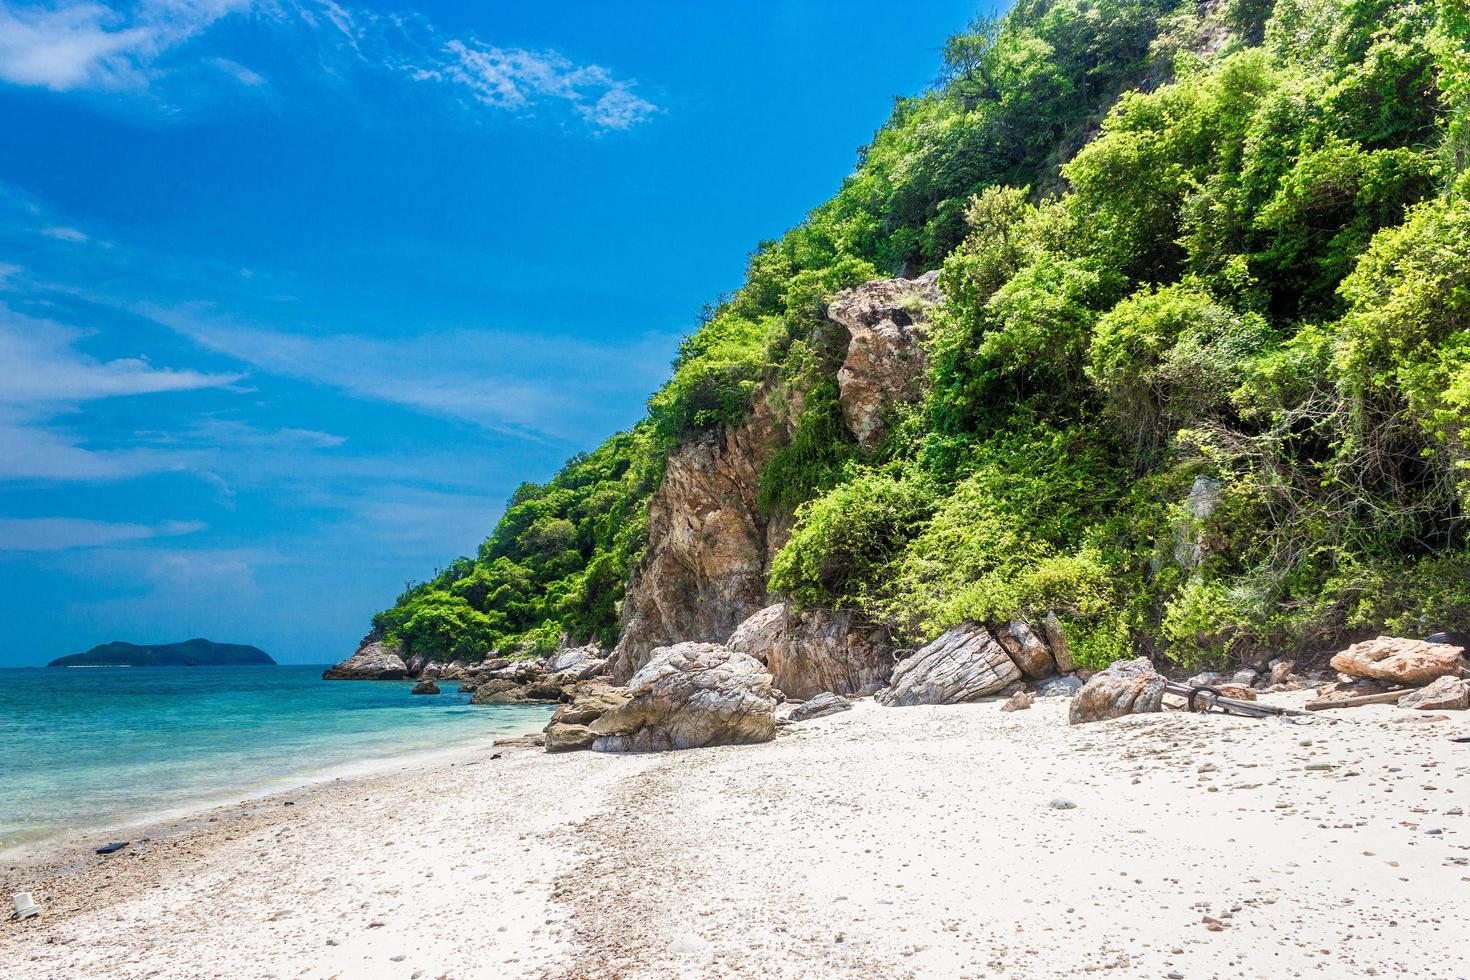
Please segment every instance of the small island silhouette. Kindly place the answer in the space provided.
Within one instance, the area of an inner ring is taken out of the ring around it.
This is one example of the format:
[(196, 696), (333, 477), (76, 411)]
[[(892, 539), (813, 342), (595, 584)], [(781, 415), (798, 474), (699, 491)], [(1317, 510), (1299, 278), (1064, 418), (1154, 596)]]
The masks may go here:
[(118, 641), (99, 645), (85, 652), (61, 657), (50, 662), (47, 667), (99, 667), (114, 666), (147, 667), (276, 665), (274, 659), (258, 648), (248, 645), (216, 643), (202, 638), (196, 638), (177, 643), (149, 645), (140, 645)]

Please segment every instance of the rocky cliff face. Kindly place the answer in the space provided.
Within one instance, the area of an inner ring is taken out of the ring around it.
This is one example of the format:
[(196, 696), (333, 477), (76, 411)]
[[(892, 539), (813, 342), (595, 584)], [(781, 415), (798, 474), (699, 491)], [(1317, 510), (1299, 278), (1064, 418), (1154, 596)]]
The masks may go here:
[(940, 300), (937, 269), (913, 280), (899, 279), (874, 281), (840, 294), (828, 308), (828, 317), (847, 328), (850, 339), (846, 355), (838, 374), (841, 403), (848, 426), (864, 451), (871, 452), (883, 440), (887, 413), (897, 401), (915, 401), (922, 395), (928, 362), (921, 343), (927, 334), (926, 312)]
[(768, 557), (783, 545), (788, 528), (784, 521), (768, 521), (760, 512), (757, 501), (760, 474), (787, 422), (768, 393), (759, 397), (749, 420), (739, 428), (707, 434), (670, 455), (661, 486), (651, 502), (648, 549), (644, 562), (633, 574), (624, 601), (621, 637), (610, 664), (615, 682), (624, 683), (646, 663), (653, 648), (684, 641), (721, 642), (748, 616), (765, 605), (765, 585)]
[[(670, 455), (663, 481), (651, 504), (648, 548), (644, 562), (633, 574), (624, 601), (621, 638), (610, 663), (614, 680), (623, 684), (645, 663), (654, 648), (683, 641), (724, 643), (739, 624), (773, 601), (764, 589), (771, 557), (785, 542), (790, 530), (790, 515), (762, 515), (757, 504), (760, 475), (775, 448), (790, 435), (790, 422), (800, 413), (802, 392), (785, 391), (779, 400), (769, 387), (758, 396), (750, 418), (738, 428), (706, 434)], [(920, 397), (927, 365), (922, 349), (927, 309), (939, 301), (936, 271), (919, 278), (873, 281), (840, 294), (829, 307), (829, 318), (847, 328), (849, 340), (838, 378), (845, 419), (861, 445), (868, 451), (881, 441), (888, 412), (896, 401)]]

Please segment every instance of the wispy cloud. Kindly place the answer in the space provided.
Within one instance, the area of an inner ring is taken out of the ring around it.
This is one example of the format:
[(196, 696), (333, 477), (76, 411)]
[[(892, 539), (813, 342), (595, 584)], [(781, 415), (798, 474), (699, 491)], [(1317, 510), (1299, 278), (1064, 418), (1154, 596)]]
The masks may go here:
[(651, 334), (640, 343), (612, 346), (543, 335), (533, 331), (451, 331), (392, 337), (291, 332), (217, 314), (201, 303), (168, 307), (141, 305), (136, 311), (175, 330), (209, 350), (233, 357), (262, 372), (333, 387), (365, 400), (401, 405), (429, 414), (469, 421), (491, 430), (526, 438), (579, 439), (599, 422), (608, 389), (652, 388), (665, 371), (671, 337)]
[(38, 86), (60, 91), (81, 89), (114, 90), (145, 87), (156, 73), (155, 64), (162, 55), (205, 31), (224, 16), (256, 6), (253, 0), (139, 0), (123, 10), (84, 0), (59, 0), (53, 3), (0, 3), (0, 79), (16, 84)]
[(196, 371), (159, 368), (142, 358), (125, 358), (103, 361), (86, 356), (75, 349), (74, 344), (83, 337), (80, 331), (54, 322), (22, 314), (0, 302), (0, 363), (6, 366), (6, 383), (0, 387), (0, 403), (14, 406), (56, 402), (73, 403), (110, 397), (225, 386), (240, 380), (241, 374), (210, 374)]
[(412, 70), (415, 79), (445, 82), (461, 86), (475, 101), (487, 106), (524, 112), (546, 98), (568, 102), (579, 116), (597, 128), (625, 130), (659, 110), (657, 106), (634, 93), (633, 83), (615, 78), (600, 65), (576, 65), (556, 52), (509, 49), (454, 39), (444, 44), (439, 64)]
[(199, 40), (226, 20), (243, 20), (281, 32), (307, 33), (323, 64), (296, 66), (340, 77), (350, 69), (384, 72), (422, 82), (435, 82), (463, 94), (472, 105), (532, 116), (539, 107), (564, 106), (595, 130), (625, 130), (659, 112), (658, 106), (635, 92), (636, 84), (597, 64), (579, 63), (554, 50), (534, 50), (488, 43), (474, 36), (448, 36), (421, 15), (406, 13), (383, 14), (348, 7), (329, 0), (138, 0), (120, 9), (85, 0), (22, 3), (0, 0), (0, 81), (61, 91), (121, 92), (153, 90), (188, 73), (186, 68), (204, 66), (248, 89), (265, 85), (268, 79), (256, 68), (203, 50)]
[(75, 228), (64, 226), (53, 226), (40, 229), (41, 234), (60, 241), (79, 243), (88, 242), (89, 236)]
[(74, 346), (85, 335), (79, 330), (48, 320), (22, 314), (0, 302), (0, 365), (4, 365), (5, 384), (0, 385), (0, 480), (106, 480), (180, 468), (184, 463), (177, 455), (146, 447), (113, 449), (93, 448), (54, 423), (56, 417), (67, 413), (76, 405), (104, 398), (183, 391), (230, 385), (242, 376), (160, 368), (141, 358), (98, 360), (80, 352)]
[(0, 518), (0, 551), (55, 551), (106, 546), (131, 541), (186, 535), (202, 530), (206, 525), (199, 522), (168, 522), (152, 525), (71, 518), (51, 517), (18, 519)]

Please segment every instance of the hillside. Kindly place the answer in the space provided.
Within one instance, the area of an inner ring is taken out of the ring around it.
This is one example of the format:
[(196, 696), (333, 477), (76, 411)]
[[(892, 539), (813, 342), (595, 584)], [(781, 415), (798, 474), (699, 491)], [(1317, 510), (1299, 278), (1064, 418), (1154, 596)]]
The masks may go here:
[(62, 657), (50, 662), (48, 668), (109, 666), (154, 667), (220, 666), (275, 665), (275, 660), (255, 646), (215, 643), (201, 637), (177, 643), (152, 645), (139, 645), (118, 641), (98, 645), (85, 652)]
[(623, 676), (656, 644), (683, 639), (724, 640), (736, 624), (776, 597), (841, 615), (910, 645), (960, 622), (1053, 617), (1083, 666), (1141, 652), (1189, 666), (1223, 663), (1263, 649), (1305, 655), (1375, 631), (1470, 630), (1470, 564), (1464, 516), (1470, 448), (1470, 13), (1464, 0), (1404, 4), (1383, 0), (1021, 0), (1003, 19), (979, 21), (945, 43), (941, 73), (932, 90), (900, 101), (833, 198), (751, 255), (744, 286), (707, 310), (639, 424), (573, 460), (546, 485), (523, 484), (477, 555), (459, 559), (375, 617), (374, 628), (411, 654), (444, 660), (550, 650), (565, 641), (616, 645)]

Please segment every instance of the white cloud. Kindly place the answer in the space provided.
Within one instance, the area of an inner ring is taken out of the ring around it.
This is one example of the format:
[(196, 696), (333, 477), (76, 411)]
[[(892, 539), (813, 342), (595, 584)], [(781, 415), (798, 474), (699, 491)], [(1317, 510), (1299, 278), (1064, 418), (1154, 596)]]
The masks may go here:
[(352, 334), (316, 335), (284, 331), (215, 315), (206, 307), (198, 304), (172, 307), (142, 306), (136, 310), (207, 348), (234, 357), (264, 372), (339, 388), (361, 399), (403, 405), (430, 414), (470, 421), (492, 430), (519, 436), (583, 439), (588, 430), (606, 430), (606, 392), (651, 389), (665, 373), (672, 337), (650, 335), (639, 343), (611, 346), (523, 331), (455, 331), (379, 338)]
[(614, 78), (607, 70), (597, 65), (578, 66), (556, 52), (503, 48), (453, 38), (444, 44), (440, 63), (412, 71), (416, 79), (450, 82), (464, 87), (477, 102), (496, 108), (525, 110), (544, 98), (569, 102), (581, 117), (598, 128), (626, 129), (657, 111), (657, 106), (632, 93), (632, 83)]
[(198, 522), (166, 522), (155, 525), (109, 522), (85, 519), (52, 517), (17, 519), (0, 518), (0, 551), (55, 551), (106, 546), (128, 541), (185, 535), (200, 531), (206, 526)]
[(144, 358), (124, 358), (101, 362), (72, 349), (82, 333), (57, 323), (20, 314), (0, 302), (0, 364), (6, 365), (6, 381), (0, 388), (0, 404), (25, 405), (56, 402), (69, 403), (109, 397), (226, 386), (240, 379), (240, 374), (210, 374), (194, 371), (157, 368)]
[(44, 419), (21, 414), (0, 404), (0, 481), (23, 480), (102, 481), (122, 479), (148, 473), (163, 472), (184, 469), (186, 459), (179, 454), (146, 448), (96, 449), (85, 447), (79, 438), (47, 424)]
[[(443, 82), (467, 94), (476, 105), (528, 114), (541, 104), (563, 104), (596, 130), (626, 129), (649, 118), (659, 108), (633, 91), (635, 84), (595, 64), (577, 64), (558, 52), (491, 45), (471, 36), (449, 37), (421, 16), (349, 9), (331, 0), (138, 0), (120, 9), (85, 0), (22, 3), (0, 0), (0, 81), (64, 91), (139, 91), (152, 88), (191, 56), (182, 54), (184, 47), (229, 17), (249, 17), (278, 31), (307, 31), (323, 61), (319, 68), (331, 76), (342, 75), (343, 60), (358, 67), (405, 74), (414, 80)], [(195, 53), (193, 64), (212, 66), (236, 83), (256, 88), (266, 81), (257, 71), (232, 59)]]
[(88, 236), (83, 232), (75, 228), (63, 226), (44, 227), (39, 231), (42, 235), (62, 241), (79, 243), (88, 241)]
[(0, 0), (0, 79), (16, 84), (38, 86), (60, 91), (83, 89), (114, 90), (145, 87), (154, 73), (154, 64), (160, 56), (203, 32), (224, 16), (252, 7), (254, 0), (142, 0), (131, 5), (126, 12), (93, 2), (66, 0), (50, 3), (16, 3)]

